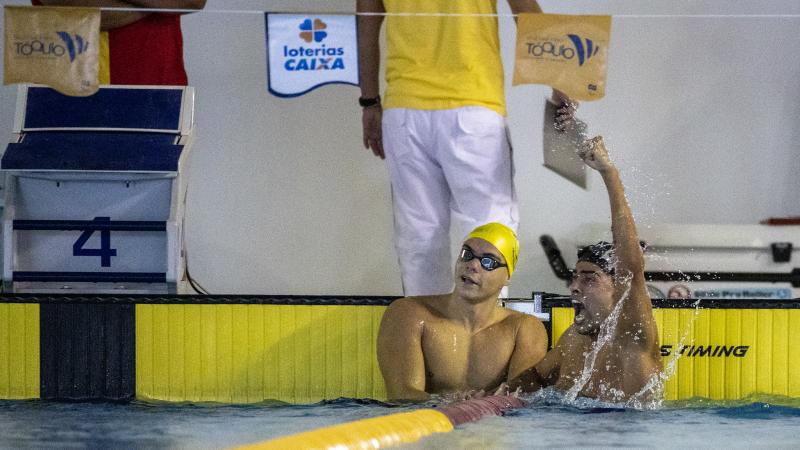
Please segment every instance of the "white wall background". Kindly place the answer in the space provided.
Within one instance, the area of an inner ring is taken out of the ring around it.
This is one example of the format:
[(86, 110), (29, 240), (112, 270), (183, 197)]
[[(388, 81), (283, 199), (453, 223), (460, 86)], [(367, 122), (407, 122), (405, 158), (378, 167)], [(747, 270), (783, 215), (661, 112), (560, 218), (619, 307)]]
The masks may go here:
[[(384, 164), (361, 146), (360, 109), (357, 105), (358, 89), (350, 86), (327, 86), (297, 99), (280, 99), (267, 93), (263, 14), (232, 13), (236, 10), (327, 12), (354, 10), (354, 0), (301, 1), (209, 0), (205, 11), (183, 17), (186, 62), (191, 85), (197, 88), (197, 135), (193, 150), (187, 226), (191, 274), (214, 293), (285, 294), (399, 295), (401, 291), (393, 246), (389, 184)], [(764, 17), (764, 15), (800, 15), (800, 3), (793, 0), (751, 1), (569, 1), (541, 0), (547, 12), (614, 14), (606, 98), (582, 106), (578, 114), (590, 124), (592, 133), (603, 134), (622, 173), (632, 207), (643, 231), (663, 223), (750, 224), (771, 216), (800, 215), (800, 17)], [(564, 292), (563, 284), (552, 275), (537, 241), (542, 233), (552, 234), (569, 254), (571, 238), (587, 223), (609, 221), (607, 201), (601, 182), (593, 173), (588, 191), (581, 190), (542, 167), (541, 133), (544, 87), (509, 85), (513, 64), (514, 21), (504, 16), (501, 29), (507, 78), (508, 119), (515, 151), (516, 183), (520, 200), (522, 256), (511, 287), (511, 296), (528, 296), (532, 290)], [(0, 133), (10, 134), (16, 88), (7, 85), (0, 90)], [(507, 5), (500, 0), (500, 13), (509, 13)]]

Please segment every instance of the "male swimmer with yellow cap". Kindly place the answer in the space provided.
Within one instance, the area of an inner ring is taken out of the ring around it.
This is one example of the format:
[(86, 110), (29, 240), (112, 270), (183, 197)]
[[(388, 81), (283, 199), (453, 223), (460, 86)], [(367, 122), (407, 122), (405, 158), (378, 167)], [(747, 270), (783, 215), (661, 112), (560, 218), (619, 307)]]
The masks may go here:
[(644, 275), (644, 259), (633, 217), (617, 169), (611, 162), (601, 137), (594, 137), (580, 154), (586, 164), (600, 173), (606, 186), (610, 203), (613, 244), (602, 242), (580, 249), (573, 277), (569, 287), (575, 312), (574, 322), (563, 334), (556, 345), (542, 361), (524, 372), (520, 378), (511, 382), (510, 387), (530, 391), (552, 385), (558, 389), (579, 395), (616, 403), (634, 400), (647, 401), (656, 393), (649, 382), (661, 372), (658, 334)]
[(434, 296), (406, 297), (395, 301), (385, 310), (378, 337), (378, 358), (389, 398), (395, 400), (425, 400), (433, 393), (447, 393), (480, 390), (488, 391), (520, 375), (522, 371), (538, 363), (547, 352), (547, 337), (544, 327), (535, 317), (506, 309), (498, 305), (498, 295), (512, 275), (518, 257), (519, 243), (513, 231), (500, 223), (490, 223), (475, 228), (464, 242), (455, 266), (455, 289), (449, 294)]

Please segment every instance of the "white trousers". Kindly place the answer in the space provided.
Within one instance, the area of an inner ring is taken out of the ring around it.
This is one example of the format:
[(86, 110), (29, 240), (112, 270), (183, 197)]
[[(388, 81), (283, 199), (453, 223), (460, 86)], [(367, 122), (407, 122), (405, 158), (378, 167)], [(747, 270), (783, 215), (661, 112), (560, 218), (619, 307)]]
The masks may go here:
[(452, 291), (454, 284), (454, 268), (451, 255), (450, 236), (451, 220), (457, 236), (464, 236), (476, 226), (489, 222), (500, 222), (518, 231), (518, 207), (513, 181), (513, 160), (504, 117), (492, 110), (481, 107), (464, 107), (447, 110), (423, 110), (395, 108), (383, 112), (383, 141), (392, 189), (395, 240), (405, 296), (445, 294)]

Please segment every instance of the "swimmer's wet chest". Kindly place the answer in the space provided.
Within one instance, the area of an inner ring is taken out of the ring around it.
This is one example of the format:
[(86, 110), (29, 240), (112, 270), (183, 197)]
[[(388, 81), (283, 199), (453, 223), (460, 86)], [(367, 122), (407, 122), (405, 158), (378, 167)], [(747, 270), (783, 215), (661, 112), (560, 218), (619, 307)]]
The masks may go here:
[(475, 386), (492, 384), (498, 380), (505, 381), (509, 361), (514, 348), (514, 330), (509, 327), (497, 324), (473, 334), (458, 324), (444, 320), (435, 324), (429, 323), (423, 335), (422, 343), (426, 374), (430, 382), (440, 385), (462, 385)]
[(558, 389), (569, 390), (577, 383), (586, 382), (578, 395), (605, 400), (616, 401), (616, 394), (636, 392), (640, 389), (645, 377), (640, 377), (636, 375), (650, 371), (646, 369), (648, 356), (641, 349), (624, 347), (614, 348), (607, 346), (599, 350), (588, 373), (588, 380), (583, 380), (584, 371), (592, 361), (592, 347), (590, 341), (577, 343), (564, 354), (576, 355), (571, 358), (566, 358), (562, 361), (559, 380), (556, 385)]

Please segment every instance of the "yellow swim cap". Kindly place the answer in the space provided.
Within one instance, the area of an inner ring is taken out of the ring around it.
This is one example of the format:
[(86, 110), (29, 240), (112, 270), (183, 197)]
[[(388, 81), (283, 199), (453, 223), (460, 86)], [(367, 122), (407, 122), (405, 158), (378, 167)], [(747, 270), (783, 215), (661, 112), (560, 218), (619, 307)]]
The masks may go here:
[(477, 227), (469, 234), (465, 240), (473, 238), (480, 238), (490, 243), (496, 247), (505, 259), (510, 277), (512, 274), (518, 258), (519, 250), (519, 242), (514, 232), (508, 227), (500, 223), (492, 222)]

